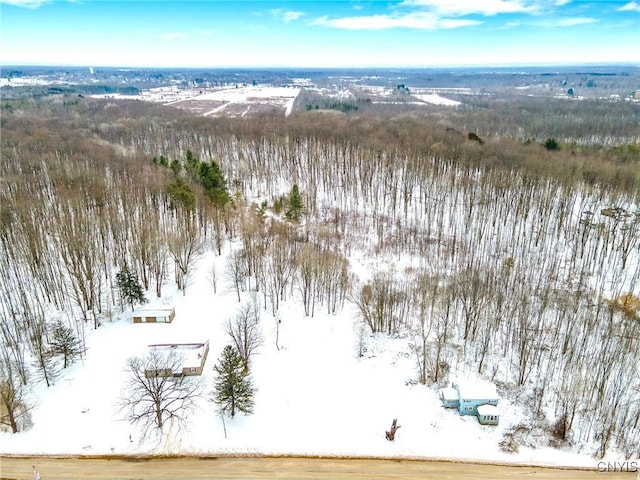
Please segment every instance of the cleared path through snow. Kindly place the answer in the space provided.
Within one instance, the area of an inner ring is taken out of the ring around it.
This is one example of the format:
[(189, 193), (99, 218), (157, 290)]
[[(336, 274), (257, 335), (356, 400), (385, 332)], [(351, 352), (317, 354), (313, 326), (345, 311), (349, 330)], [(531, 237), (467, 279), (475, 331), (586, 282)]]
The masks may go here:
[(195, 457), (160, 458), (156, 457), (63, 457), (0, 457), (0, 479), (30, 480), (34, 478), (34, 465), (43, 480), (58, 479), (90, 479), (94, 480), (143, 479), (167, 480), (172, 479), (329, 479), (333, 480), (366, 479), (410, 479), (467, 480), (490, 479), (494, 480), (522, 478), (544, 480), (566, 479), (571, 480), (599, 479), (604, 480), (635, 479), (637, 474), (625, 472), (605, 473), (596, 471), (555, 469), (535, 467), (522, 467), (431, 461), (358, 459), (311, 458)]

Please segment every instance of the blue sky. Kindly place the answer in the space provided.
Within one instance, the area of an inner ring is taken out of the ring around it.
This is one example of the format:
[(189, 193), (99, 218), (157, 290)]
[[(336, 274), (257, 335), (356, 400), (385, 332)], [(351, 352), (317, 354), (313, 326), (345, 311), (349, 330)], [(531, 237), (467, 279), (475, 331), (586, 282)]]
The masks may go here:
[(640, 0), (622, 0), (398, 0), (376, 1), (352, 0), (275, 2), (271, 1), (212, 1), (0, 0), (0, 64), (5, 65), (56, 65), (162, 67), (429, 67), (453, 66), (538, 65), (628, 62), (640, 65)]

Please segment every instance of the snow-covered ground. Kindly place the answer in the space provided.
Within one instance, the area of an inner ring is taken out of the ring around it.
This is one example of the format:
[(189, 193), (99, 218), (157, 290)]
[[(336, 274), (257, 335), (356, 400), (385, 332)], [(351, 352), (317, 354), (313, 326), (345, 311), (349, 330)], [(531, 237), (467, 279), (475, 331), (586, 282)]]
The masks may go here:
[(401, 102), (397, 100), (389, 102), (381, 99), (392, 97), (397, 94), (397, 89), (375, 86), (358, 86), (357, 89), (366, 95), (372, 95), (378, 99), (373, 101), (373, 103), (389, 103), (396, 104), (401, 103), (405, 104), (422, 105), (425, 103), (443, 106), (459, 106), (461, 102), (443, 97), (440, 93), (467, 93), (467, 89), (431, 89), (415, 88), (408, 86), (409, 91), (412, 99), (419, 101), (408, 101), (406, 100)]
[[(153, 299), (149, 307), (175, 305), (176, 317), (172, 324), (132, 324), (129, 311), (89, 332), (87, 357), (64, 371), (53, 387), (40, 386), (31, 394), (36, 403), (32, 413), (33, 427), (18, 434), (0, 433), (0, 453), (9, 454), (244, 454), (339, 455), (401, 457), (440, 457), (541, 464), (595, 467), (597, 461), (590, 457), (546, 448), (522, 449), (516, 455), (500, 452), (499, 444), (505, 431), (522, 420), (524, 413), (518, 405), (504, 399), (500, 403), (501, 419), (498, 427), (481, 426), (474, 417), (460, 417), (456, 411), (442, 408), (436, 389), (416, 383), (415, 360), (409, 349), (409, 339), (366, 335), (364, 357), (357, 358), (358, 331), (355, 310), (349, 304), (336, 315), (328, 315), (317, 307), (315, 318), (305, 317), (299, 301), (290, 300), (281, 304), (279, 325), (269, 312), (263, 310), (261, 324), (264, 343), (252, 361), (252, 377), (256, 391), (254, 415), (226, 419), (227, 439), (220, 418), (209, 400), (213, 386), (213, 368), (224, 346), (230, 343), (225, 331), (225, 322), (234, 316), (239, 306), (236, 295), (218, 279), (218, 293), (214, 293), (208, 275), (214, 262), (220, 279), (231, 246), (227, 245), (225, 253), (219, 257), (210, 252), (203, 255), (184, 296), (171, 285), (165, 286), (162, 300)], [(142, 356), (150, 343), (210, 341), (210, 349), (203, 376), (206, 386), (198, 408), (189, 418), (183, 430), (168, 428), (162, 438), (141, 438), (140, 432), (129, 424), (118, 407), (118, 400), (126, 383), (125, 363), (130, 356)], [(401, 427), (394, 442), (385, 440), (385, 432), (395, 417)], [(355, 271), (365, 259), (353, 256)], [(245, 293), (242, 302), (250, 300), (249, 294)]]
[(437, 94), (412, 94), (413, 96), (426, 103), (448, 106), (457, 106), (461, 104), (461, 102), (449, 99), (441, 96)]
[(294, 101), (300, 91), (300, 88), (294, 87), (276, 87), (254, 86), (248, 86), (237, 88), (220, 90), (204, 93), (194, 98), (194, 100), (223, 102), (223, 105), (205, 113), (205, 116), (218, 113), (228, 108), (229, 104), (249, 104), (253, 103), (271, 105), (285, 109), (285, 115), (290, 115)]

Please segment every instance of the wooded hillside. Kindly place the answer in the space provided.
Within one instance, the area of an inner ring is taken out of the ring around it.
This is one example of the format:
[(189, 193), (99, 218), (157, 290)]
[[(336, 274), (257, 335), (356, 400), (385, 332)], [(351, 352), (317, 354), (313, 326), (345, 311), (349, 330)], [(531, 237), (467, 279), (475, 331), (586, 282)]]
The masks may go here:
[[(473, 371), (492, 380), (531, 408), (528, 429), (547, 432), (557, 444), (597, 442), (597, 457), (616, 447), (628, 457), (640, 455), (640, 320), (637, 306), (640, 293), (640, 147), (628, 126), (637, 121), (638, 111), (629, 108), (627, 118), (610, 119), (604, 132), (600, 115), (593, 130), (561, 123), (538, 129), (557, 140), (557, 148), (548, 148), (532, 134), (511, 135), (518, 121), (490, 110), (389, 117), (308, 112), (284, 118), (219, 119), (195, 118), (169, 108), (134, 102), (97, 101), (73, 96), (13, 99), (3, 106), (1, 123), (0, 202), (0, 324), (2, 328), (2, 399), (29, 382), (50, 381), (59, 370), (46, 311), (62, 310), (82, 344), (89, 328), (98, 328), (123, 307), (115, 275), (125, 267), (134, 271), (150, 294), (160, 296), (167, 281), (188, 290), (190, 272), (203, 248), (220, 252), (225, 241), (240, 239), (244, 250), (230, 259), (227, 271), (214, 274), (231, 282), (238, 293), (257, 291), (263, 307), (275, 315), (282, 301), (302, 302), (307, 316), (321, 308), (338, 315), (347, 301), (356, 304), (364, 326), (374, 332), (412, 336), (419, 382), (444, 385), (451, 369)], [(348, 259), (356, 253), (381, 258), (379, 269), (355, 276)], [(301, 198), (294, 218), (289, 214), (295, 184)], [(536, 123), (557, 107), (537, 105)]]

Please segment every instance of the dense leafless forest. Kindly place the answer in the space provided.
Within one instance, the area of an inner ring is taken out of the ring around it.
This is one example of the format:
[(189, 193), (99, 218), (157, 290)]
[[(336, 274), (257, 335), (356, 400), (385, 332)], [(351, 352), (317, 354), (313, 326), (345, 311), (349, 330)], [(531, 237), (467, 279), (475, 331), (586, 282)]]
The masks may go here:
[[(232, 283), (237, 292), (257, 291), (261, 306), (275, 316), (281, 302), (301, 302), (308, 316), (320, 309), (339, 314), (347, 302), (355, 304), (366, 330), (413, 338), (417, 382), (444, 385), (451, 369), (473, 371), (493, 381), (530, 408), (527, 436), (542, 432), (559, 445), (596, 444), (598, 457), (615, 448), (629, 457), (640, 455), (640, 320), (638, 314), (640, 275), (640, 150), (638, 134), (640, 111), (637, 104), (591, 100), (577, 102), (519, 97), (493, 103), (468, 98), (466, 108), (350, 115), (333, 112), (302, 112), (285, 118), (268, 116), (247, 119), (197, 118), (171, 108), (147, 104), (51, 95), (7, 100), (2, 108), (0, 216), (2, 364), (3, 420), (18, 431), (27, 411), (21, 392), (32, 382), (50, 382), (58, 367), (51, 351), (52, 336), (47, 311), (63, 311), (79, 340), (122, 308), (114, 276), (125, 265), (134, 270), (149, 291), (159, 296), (168, 280), (187, 290), (189, 274), (203, 248), (221, 253), (228, 240), (242, 241), (241, 253), (230, 256), (226, 272), (211, 273)], [(189, 161), (218, 165), (225, 178), (228, 197), (213, 195), (189, 174)], [(305, 205), (300, 218), (284, 218), (293, 184), (298, 185)], [(358, 275), (349, 268), (353, 254), (378, 259), (376, 270)]]

